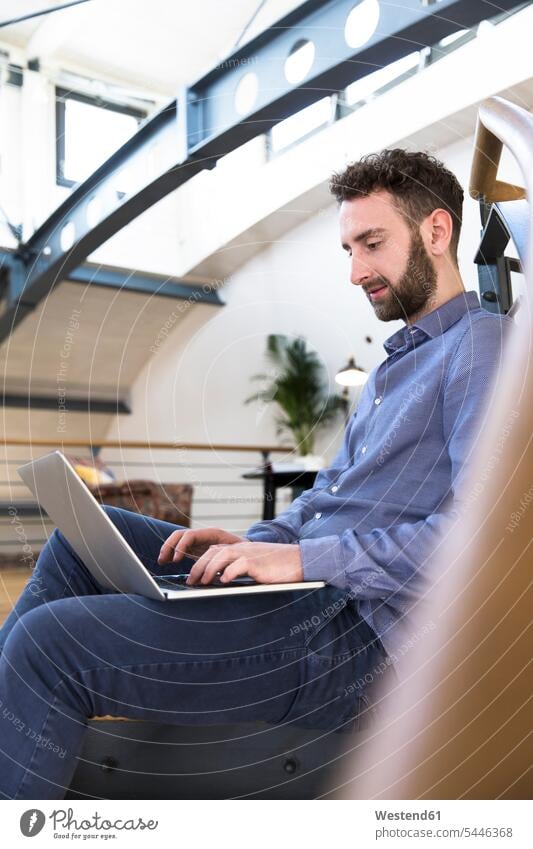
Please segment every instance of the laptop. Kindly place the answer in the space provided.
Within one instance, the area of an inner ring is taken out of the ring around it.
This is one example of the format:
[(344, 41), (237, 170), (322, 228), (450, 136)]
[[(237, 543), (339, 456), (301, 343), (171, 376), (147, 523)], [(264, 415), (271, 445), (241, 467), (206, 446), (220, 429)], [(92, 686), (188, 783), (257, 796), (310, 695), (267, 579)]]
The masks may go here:
[(224, 595), (311, 589), (325, 587), (325, 581), (310, 581), (274, 584), (261, 584), (244, 575), (224, 584), (216, 577), (211, 584), (201, 586), (184, 584), (188, 573), (154, 575), (147, 569), (61, 452), (55, 451), (17, 469), (18, 473), (53, 522), (58, 527), (97, 582), (114, 591), (139, 594), (156, 600), (167, 601)]

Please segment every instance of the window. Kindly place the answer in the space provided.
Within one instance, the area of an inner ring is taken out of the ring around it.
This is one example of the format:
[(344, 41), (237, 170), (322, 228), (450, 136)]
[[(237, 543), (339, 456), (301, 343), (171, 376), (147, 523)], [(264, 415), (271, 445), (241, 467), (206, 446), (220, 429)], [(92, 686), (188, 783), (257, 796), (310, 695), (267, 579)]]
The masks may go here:
[(140, 121), (146, 117), (146, 113), (132, 107), (119, 105), (99, 98), (56, 88), (56, 184), (70, 187), (84, 180), (92, 173), (136, 132)]
[(415, 71), (419, 64), (421, 54), (417, 51), (409, 54), (377, 70), (370, 73), (348, 86), (345, 91), (345, 100), (348, 105), (353, 105), (371, 98), (376, 92), (404, 75)]
[(270, 132), (271, 152), (276, 153), (302, 139), (318, 129), (327, 125), (332, 119), (332, 101), (330, 97), (326, 97), (292, 115), (275, 125)]

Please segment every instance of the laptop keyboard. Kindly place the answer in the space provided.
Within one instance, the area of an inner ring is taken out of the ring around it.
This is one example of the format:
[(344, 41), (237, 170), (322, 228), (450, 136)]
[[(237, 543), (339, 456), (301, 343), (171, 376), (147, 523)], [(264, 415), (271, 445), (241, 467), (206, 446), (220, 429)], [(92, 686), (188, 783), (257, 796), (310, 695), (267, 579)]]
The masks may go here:
[(190, 585), (186, 584), (188, 573), (184, 574), (164, 575), (153, 576), (159, 586), (165, 589), (199, 589), (213, 587), (224, 587), (237, 584), (242, 585), (254, 585), (258, 582), (247, 576), (241, 576), (227, 583), (222, 583), (217, 575), (210, 584), (203, 585), (199, 584)]

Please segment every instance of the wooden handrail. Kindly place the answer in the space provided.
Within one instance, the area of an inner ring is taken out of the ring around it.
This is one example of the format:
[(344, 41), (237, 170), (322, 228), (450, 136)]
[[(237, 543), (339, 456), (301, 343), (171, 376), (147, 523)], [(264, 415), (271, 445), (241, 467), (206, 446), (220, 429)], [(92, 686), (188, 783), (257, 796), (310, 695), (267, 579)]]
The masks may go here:
[[(531, 689), (528, 671), (531, 660), (531, 582), (533, 491), (533, 217), (529, 215), (525, 270), (527, 289), (517, 324), (504, 351), (501, 366), (490, 390), (468, 479), (463, 483), (461, 518), (437, 548), (433, 562), (423, 567), (431, 570), (432, 586), (411, 619), (411, 643), (396, 664), (399, 681), (382, 674), (383, 686), (377, 694), (382, 713), (363, 746), (358, 748), (337, 779), (338, 790), (327, 798), (364, 799), (530, 799), (531, 791), (529, 738), (531, 725)], [(479, 124), (484, 128), (478, 136), (486, 162), (480, 164), (480, 151), (476, 151), (471, 187), (488, 199), (502, 200), (502, 187), (495, 180), (495, 165), (503, 144), (509, 148), (521, 169), (529, 199), (533, 190), (533, 116), (518, 106), (493, 97), (479, 108)]]
[(483, 102), (479, 108), (474, 153), (471, 169), (469, 192), (473, 198), (493, 202), (510, 201), (526, 197), (526, 190), (516, 185), (496, 180), (497, 172), (504, 143), (511, 151), (517, 160), (522, 162), (531, 169), (532, 153), (522, 141), (533, 128), (533, 115), (516, 105), (497, 97), (493, 97)]
[(85, 447), (93, 445), (99, 448), (152, 449), (170, 450), (175, 449), (198, 450), (235, 451), (268, 453), (277, 452), (289, 453), (295, 451), (295, 447), (260, 445), (233, 445), (213, 443), (204, 444), (180, 442), (150, 442), (138, 440), (58, 440), (36, 439), (31, 440), (17, 439), (0, 439), (0, 444), (4, 445), (41, 447), (54, 446), (61, 448)]

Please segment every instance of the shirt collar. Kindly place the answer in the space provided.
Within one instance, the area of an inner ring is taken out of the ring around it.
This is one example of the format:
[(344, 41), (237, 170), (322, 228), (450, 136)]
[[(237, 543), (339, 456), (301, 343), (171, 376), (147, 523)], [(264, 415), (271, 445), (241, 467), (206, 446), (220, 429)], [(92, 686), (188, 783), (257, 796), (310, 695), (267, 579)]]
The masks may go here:
[(478, 293), (472, 290), (463, 292), (449, 300), (433, 311), (425, 315), (418, 321), (412, 325), (403, 327), (392, 335), (383, 343), (386, 351), (390, 354), (406, 346), (411, 338), (417, 338), (421, 339), (425, 336), (433, 338), (442, 334), (465, 315), (469, 311), (480, 308)]

